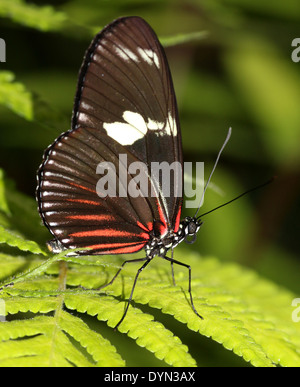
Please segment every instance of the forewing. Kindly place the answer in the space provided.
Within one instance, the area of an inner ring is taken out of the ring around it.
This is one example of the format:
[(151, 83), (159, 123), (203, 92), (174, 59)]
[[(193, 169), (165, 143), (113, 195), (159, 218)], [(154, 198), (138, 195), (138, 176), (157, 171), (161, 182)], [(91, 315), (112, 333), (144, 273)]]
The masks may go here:
[(175, 173), (171, 175), (169, 186), (170, 190), (164, 188), (162, 182), (164, 177), (151, 181), (155, 184), (156, 198), (152, 200), (153, 208), (157, 206), (157, 199), (169, 228), (175, 227), (176, 215), (180, 213), (182, 192), (182, 159), (181, 138), (175, 94), (168, 64), (164, 51), (151, 27), (142, 19), (138, 17), (131, 17), (118, 19), (97, 35), (88, 50), (81, 69), (73, 116), (73, 128), (82, 127), (97, 128), (99, 136), (109, 136), (123, 145), (127, 152), (131, 152), (139, 160), (144, 162), (150, 169), (152, 162), (173, 164)]
[[(175, 96), (168, 66), (164, 52), (151, 28), (140, 17), (118, 19), (98, 34), (87, 51), (80, 73), (73, 114), (71, 130), (63, 134), (46, 150), (43, 162), (39, 170), (37, 195), (40, 213), (44, 222), (59, 243), (65, 248), (90, 247), (93, 254), (126, 253), (138, 251), (149, 241), (151, 233), (165, 234), (168, 230), (178, 228), (181, 203), (181, 197), (174, 197), (171, 191), (169, 196), (164, 192), (161, 179), (151, 179), (151, 162), (182, 163), (181, 142)], [(99, 163), (110, 163), (115, 169), (117, 179), (121, 177), (116, 184), (117, 189), (116, 196), (99, 197), (97, 186), (100, 176), (96, 173)], [(124, 169), (134, 162), (142, 162), (147, 166), (140, 174), (150, 187), (145, 196), (133, 197), (129, 195), (119, 197), (120, 189), (126, 190), (131, 182), (135, 183), (136, 176)], [(172, 175), (170, 180), (171, 190), (175, 188), (178, 177)], [(120, 155), (126, 155), (128, 166), (120, 164)]]

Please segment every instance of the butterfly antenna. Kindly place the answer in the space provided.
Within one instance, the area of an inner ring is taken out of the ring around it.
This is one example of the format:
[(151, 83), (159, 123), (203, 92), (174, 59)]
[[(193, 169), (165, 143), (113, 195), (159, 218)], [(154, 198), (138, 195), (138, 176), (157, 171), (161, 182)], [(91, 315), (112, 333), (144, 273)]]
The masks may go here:
[(208, 214), (229, 204), (240, 198), (245, 195), (251, 192), (261, 188), (273, 182), (276, 177), (272, 177), (272, 178), (265, 182), (255, 187), (248, 190), (227, 202), (205, 213), (201, 214), (198, 218), (199, 219)]
[(229, 128), (226, 138), (219, 152), (212, 170), (206, 183), (201, 197), (199, 205), (196, 212), (194, 216), (194, 218), (196, 218), (201, 206), (202, 206), (204, 198), (205, 193), (209, 184), (213, 174), (219, 161), (221, 155), (231, 136), (232, 130), (233, 129)]

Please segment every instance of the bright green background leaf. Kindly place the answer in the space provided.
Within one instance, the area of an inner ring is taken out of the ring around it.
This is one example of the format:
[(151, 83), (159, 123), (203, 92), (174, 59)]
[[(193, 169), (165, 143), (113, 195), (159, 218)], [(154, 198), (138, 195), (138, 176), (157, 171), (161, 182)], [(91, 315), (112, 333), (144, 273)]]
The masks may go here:
[(0, 74), (0, 103), (15, 112), (15, 113), (25, 117), (26, 119), (31, 120), (33, 116), (31, 94), (26, 90), (25, 86), (18, 82), (14, 82), (15, 80), (14, 74), (3, 70)]
[(53, 7), (49, 6), (37, 6), (33, 4), (29, 4), (22, 0), (1, 0), (0, 5), (0, 16), (9, 18), (16, 22), (24, 25), (30, 27), (36, 28), (44, 31), (60, 29), (63, 24), (66, 20), (66, 16), (61, 12), (56, 12)]

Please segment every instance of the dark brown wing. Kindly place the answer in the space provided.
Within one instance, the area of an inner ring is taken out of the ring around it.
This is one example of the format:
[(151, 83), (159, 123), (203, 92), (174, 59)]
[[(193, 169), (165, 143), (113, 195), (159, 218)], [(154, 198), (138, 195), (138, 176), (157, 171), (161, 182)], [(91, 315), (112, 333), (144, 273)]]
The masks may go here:
[[(152, 231), (162, 235), (171, 229), (177, 231), (183, 190), (179, 188), (178, 197), (173, 196), (182, 177), (181, 166), (182, 162), (181, 139), (175, 95), (165, 54), (154, 32), (144, 20), (138, 17), (120, 18), (109, 25), (95, 37), (88, 50), (81, 68), (73, 113), (71, 130), (63, 134), (46, 150), (43, 162), (39, 170), (37, 196), (42, 219), (62, 248), (92, 247), (94, 254), (135, 252), (142, 248), (150, 238)], [(101, 177), (97, 172), (99, 163), (107, 163), (114, 168), (117, 176), (116, 189), (116, 196), (99, 197), (99, 181)], [(120, 192), (128, 191), (129, 186), (136, 187), (138, 178), (135, 173), (125, 170), (125, 157), (128, 166), (140, 162), (146, 167), (139, 172), (139, 180), (147, 181), (148, 189), (143, 196), (133, 197), (129, 194), (120, 197)], [(170, 164), (174, 163), (175, 173), (170, 176), (170, 187), (163, 186), (164, 176), (151, 176), (151, 167), (153, 162)]]

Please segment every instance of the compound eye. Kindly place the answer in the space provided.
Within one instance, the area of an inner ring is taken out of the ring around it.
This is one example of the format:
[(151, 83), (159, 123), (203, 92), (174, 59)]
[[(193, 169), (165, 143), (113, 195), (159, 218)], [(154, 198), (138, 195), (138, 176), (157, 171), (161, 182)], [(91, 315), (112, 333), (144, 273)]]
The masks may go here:
[(189, 235), (192, 235), (196, 233), (197, 231), (197, 224), (193, 221), (189, 223), (188, 226), (187, 231)]

